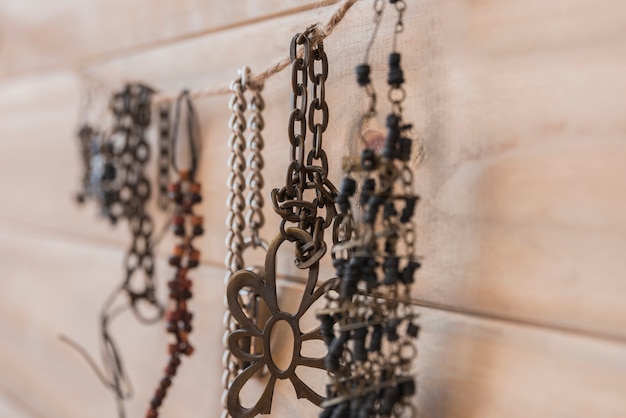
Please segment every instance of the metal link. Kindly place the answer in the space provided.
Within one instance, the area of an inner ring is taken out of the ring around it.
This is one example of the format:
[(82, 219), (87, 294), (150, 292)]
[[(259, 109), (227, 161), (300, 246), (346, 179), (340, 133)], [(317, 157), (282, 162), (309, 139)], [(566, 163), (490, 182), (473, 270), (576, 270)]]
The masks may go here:
[[(232, 96), (229, 105), (232, 112), (229, 122), (229, 127), (232, 132), (228, 143), (231, 150), (227, 163), (231, 171), (227, 180), (227, 185), (230, 190), (227, 200), (229, 211), (226, 222), (229, 229), (226, 239), (227, 254), (225, 260), (227, 271), (224, 284), (228, 285), (232, 274), (246, 267), (244, 253), (247, 248), (266, 248), (266, 244), (259, 235), (265, 221), (263, 212), (264, 200), (262, 193), (264, 182), (261, 170), (265, 167), (262, 152), (264, 145), (262, 133), (264, 126), (263, 112), (265, 105), (262, 95), (263, 86), (250, 87), (248, 83), (251, 79), (248, 68), (243, 68), (238, 78), (231, 85)], [(242, 368), (243, 364), (235, 360), (228, 346), (228, 337), (238, 326), (230, 312), (226, 296), (223, 302), (226, 309), (223, 320), (225, 331), (223, 338), (224, 354), (222, 360), (224, 371), (222, 378), (223, 393), (221, 399), (223, 407), (221, 417), (226, 418), (230, 416), (227, 409), (228, 391), (234, 379)], [(249, 108), (250, 114), (247, 120), (244, 115), (249, 106), (244, 93), (249, 89), (252, 91)], [(300, 129), (306, 130), (304, 117), (292, 121), (294, 127), (300, 122)], [(246, 141), (245, 135), (246, 127), (250, 132)], [(248, 311), (248, 316), (252, 317), (254, 312)], [(246, 149), (250, 150), (246, 157)], [(247, 189), (247, 196), (243, 196)]]

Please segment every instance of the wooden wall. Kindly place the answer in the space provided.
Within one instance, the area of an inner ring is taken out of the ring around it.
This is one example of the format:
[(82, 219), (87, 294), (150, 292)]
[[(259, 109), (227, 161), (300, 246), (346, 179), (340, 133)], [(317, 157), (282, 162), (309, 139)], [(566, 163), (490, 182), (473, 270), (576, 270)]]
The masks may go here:
[[(400, 39), (409, 92), (408, 112), (425, 144), (426, 158), (417, 168), (419, 251), (424, 263), (413, 295), (423, 325), (418, 360), (420, 418), (625, 417), (626, 413), (626, 194), (626, 5), (620, 0), (407, 0), (406, 31)], [(115, 417), (114, 402), (81, 358), (58, 340), (58, 334), (69, 335), (97, 354), (99, 306), (121, 277), (123, 253), (129, 239), (126, 227), (113, 229), (95, 216), (95, 207), (78, 208), (71, 199), (79, 184), (80, 165), (76, 131), (82, 72), (113, 87), (127, 80), (142, 80), (166, 91), (227, 84), (244, 64), (257, 72), (286, 54), (291, 35), (316, 21), (324, 21), (337, 6), (337, 1), (287, 0), (207, 0), (158, 1), (0, 0), (0, 211), (0, 415), (4, 417)], [(185, 362), (163, 410), (164, 417), (215, 417), (219, 414), (225, 216), (228, 97), (197, 100), (205, 147), (200, 172), (207, 196), (202, 207), (210, 232), (202, 241), (202, 268), (195, 274), (196, 354)], [(332, 69), (327, 89), (332, 121), (327, 136), (333, 181), (340, 179), (339, 156), (346, 150), (356, 110), (362, 107), (363, 96), (353, 81), (353, 66), (360, 60), (371, 31), (371, 1), (360, 0), (325, 43)], [(166, 359), (164, 326), (141, 327), (129, 313), (114, 324), (136, 391), (128, 416), (141, 416)], [(282, 184), (288, 157), (286, 131), (290, 76), (283, 72), (267, 83), (266, 191)], [(315, 409), (296, 399), (289, 385), (278, 385), (272, 416), (315, 417)], [(392, 15), (388, 13), (372, 56), (376, 85), (382, 90)], [(300, 286), (281, 280), (281, 299), (297, 299)], [(268, 206), (265, 237), (275, 236), (278, 219)], [(286, 254), (281, 260), (281, 276), (295, 274)], [(171, 273), (161, 261), (158, 275), (163, 283)], [(312, 374), (305, 377), (320, 388), (325, 376)], [(169, 251), (171, 240), (162, 245), (161, 256)], [(327, 263), (323, 275), (333, 274)]]

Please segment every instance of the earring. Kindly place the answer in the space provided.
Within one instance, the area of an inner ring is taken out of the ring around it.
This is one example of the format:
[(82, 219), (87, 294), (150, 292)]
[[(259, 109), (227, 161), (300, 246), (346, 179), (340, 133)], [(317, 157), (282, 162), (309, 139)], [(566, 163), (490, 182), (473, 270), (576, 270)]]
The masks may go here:
[[(289, 117), (290, 162), (288, 166), (285, 186), (280, 189), (274, 189), (271, 194), (274, 210), (282, 218), (278, 234), (267, 248), (264, 272), (239, 270), (230, 277), (227, 288), (227, 299), (229, 308), (238, 328), (228, 334), (228, 345), (232, 356), (247, 366), (233, 380), (227, 393), (227, 406), (229, 414), (236, 418), (244, 418), (270, 413), (274, 387), (277, 380), (290, 379), (298, 398), (304, 398), (317, 405), (321, 404), (324, 398), (299, 378), (295, 372), (297, 367), (310, 367), (323, 369), (324, 358), (311, 358), (303, 356), (300, 348), (308, 341), (322, 339), (318, 329), (304, 334), (300, 328), (300, 320), (315, 301), (321, 298), (334, 283), (331, 279), (316, 288), (319, 272), (319, 262), (326, 252), (327, 245), (324, 239), (324, 231), (333, 225), (336, 212), (334, 201), (337, 191), (328, 178), (328, 165), (327, 156), (323, 148), (323, 134), (328, 124), (328, 108), (324, 95), (324, 87), (328, 72), (327, 58), (321, 42), (313, 47), (307, 34), (298, 34), (292, 39), (290, 50), (292, 78), (291, 111)], [(279, 247), (286, 241), (295, 243), (295, 266), (309, 272), (299, 307), (295, 313), (283, 312), (278, 306), (276, 282), (276, 257)], [(270, 338), (273, 327), (278, 323), (286, 324), (293, 332), (292, 360), (286, 367), (279, 367), (273, 360)], [(253, 406), (249, 408), (242, 406), (239, 395), (246, 382), (266, 367), (269, 377), (264, 392)], [(240, 300), (241, 290), (249, 288), (268, 307), (269, 315), (264, 327), (260, 327), (251, 320)], [(257, 354), (242, 349), (242, 342), (250, 338), (262, 341), (263, 350)], [(310, 148), (306, 145), (307, 121), (314, 136)], [(310, 104), (307, 99), (307, 85), (310, 81), (312, 99)], [(298, 47), (302, 48), (303, 56), (298, 56)], [(316, 198), (307, 200), (312, 191)], [(321, 71), (316, 73), (316, 62)]]
[[(342, 218), (351, 220), (352, 236), (334, 247), (335, 265), (340, 282), (337, 298), (327, 298), (327, 308), (317, 312), (328, 353), (325, 363), (330, 375), (329, 398), (323, 405), (322, 418), (347, 416), (360, 418), (402, 416), (409, 410), (416, 416), (409, 401), (417, 389), (411, 371), (416, 351), (414, 343), (419, 331), (409, 300), (415, 272), (421, 266), (414, 255), (416, 234), (412, 219), (418, 198), (413, 192), (413, 173), (409, 166), (413, 140), (408, 136), (411, 126), (403, 121), (402, 106), (406, 93), (402, 87), (404, 80), (399, 54), (396, 50), (396, 35), (402, 31), (402, 17), (406, 6), (403, 0), (390, 0), (398, 14), (394, 38), (394, 51), (389, 55), (388, 94), (392, 109), (386, 120), (387, 134), (382, 150), (378, 150), (368, 144), (359, 157), (348, 156), (342, 161), (345, 173), (337, 200)], [(357, 83), (365, 89), (371, 102), (365, 118), (376, 116), (376, 95), (370, 79), (370, 66), (366, 62), (356, 67)], [(375, 36), (382, 16), (384, 1), (375, 1)], [(369, 45), (366, 60), (373, 42), (373, 38)]]
[[(228, 214), (226, 224), (229, 229), (226, 240), (227, 254), (225, 261), (227, 271), (225, 282), (228, 286), (231, 275), (244, 268), (259, 272), (263, 271), (261, 267), (248, 267), (244, 255), (247, 249), (260, 248), (267, 251), (267, 243), (260, 236), (260, 231), (265, 222), (263, 211), (264, 201), (261, 191), (264, 183), (262, 172), (264, 161), (262, 154), (264, 143), (262, 132), (264, 125), (262, 113), (265, 107), (262, 94), (263, 86), (254, 86), (250, 84), (250, 70), (245, 66), (239, 73), (239, 77), (231, 83), (230, 89), (233, 93), (228, 107), (233, 111), (228, 125), (232, 132), (229, 141), (230, 155), (227, 163), (231, 170), (227, 183), (230, 190), (227, 200)], [(226, 401), (228, 390), (235, 376), (243, 369), (248, 366), (248, 362), (235, 360), (226, 342), (229, 334), (237, 329), (238, 325), (230, 313), (227, 300), (225, 300), (226, 314), (224, 318), (225, 333), (224, 338), (225, 343), (223, 360), (225, 369), (222, 379), (224, 393), (222, 397), (224, 410), (221, 417), (229, 417)], [(258, 294), (242, 289), (238, 296), (246, 316), (259, 328), (264, 328), (268, 313)], [(242, 350), (251, 355), (259, 355), (263, 349), (260, 339), (249, 338), (242, 339)], [(245, 114), (248, 108), (245, 92), (251, 90), (250, 113), (247, 120)], [(245, 133), (246, 126), (251, 131), (246, 141)]]
[[(199, 147), (196, 136), (195, 113), (188, 92), (184, 91), (177, 100), (172, 132), (171, 151), (171, 165), (178, 177), (177, 181), (169, 184), (168, 195), (174, 206), (174, 212), (171, 220), (171, 224), (174, 235), (179, 238), (179, 243), (174, 247), (173, 254), (169, 259), (169, 264), (175, 268), (174, 278), (168, 282), (171, 307), (167, 314), (167, 332), (175, 335), (175, 342), (169, 345), (168, 350), (170, 358), (158, 387), (155, 391), (145, 418), (158, 418), (158, 412), (181, 362), (181, 357), (191, 355), (194, 349), (187, 337), (192, 330), (191, 322), (194, 315), (188, 310), (188, 303), (192, 296), (192, 282), (188, 271), (198, 267), (200, 260), (200, 252), (194, 244), (195, 239), (204, 234), (203, 217), (195, 214), (193, 208), (202, 200), (200, 183), (196, 181)], [(183, 101), (187, 109), (187, 133), (190, 159), (188, 168), (180, 168), (176, 155), (179, 122), (181, 118), (181, 110)]]

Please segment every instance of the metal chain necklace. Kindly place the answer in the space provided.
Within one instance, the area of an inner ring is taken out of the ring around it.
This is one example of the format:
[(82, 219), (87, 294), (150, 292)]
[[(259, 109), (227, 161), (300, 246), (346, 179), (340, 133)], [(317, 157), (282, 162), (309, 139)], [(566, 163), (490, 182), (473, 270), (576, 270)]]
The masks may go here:
[[(320, 417), (325, 418), (347, 417), (357, 418), (416, 416), (410, 401), (417, 388), (411, 373), (416, 350), (413, 342), (419, 331), (409, 300), (415, 272), (420, 266), (414, 255), (415, 231), (412, 219), (418, 198), (413, 192), (413, 174), (408, 164), (411, 155), (412, 141), (407, 135), (412, 126), (403, 122), (402, 103), (406, 95), (402, 86), (404, 79), (394, 35), (394, 50), (389, 57), (388, 95), (392, 109), (386, 120), (387, 136), (382, 151), (369, 147), (364, 149), (359, 157), (347, 156), (343, 163), (345, 174), (337, 201), (344, 219), (352, 218), (353, 235), (348, 241), (340, 243), (333, 248), (337, 273), (341, 281), (338, 298), (328, 298), (326, 309), (318, 311), (323, 336), (329, 351), (326, 362), (330, 377), (329, 398)], [(375, 115), (375, 94), (370, 78), (370, 66), (366, 63), (357, 66), (357, 82), (365, 88), (370, 100), (369, 118)], [(406, 5), (403, 0), (390, 0), (398, 12), (396, 34), (402, 31), (402, 18)], [(375, 21), (378, 28), (384, 1), (375, 1)]]
[[(227, 163), (231, 170), (226, 184), (230, 189), (227, 201), (229, 211), (226, 224), (229, 229), (226, 240), (227, 254), (225, 261), (227, 272), (225, 280), (226, 286), (235, 272), (248, 266), (244, 258), (245, 250), (258, 248), (267, 249), (267, 244), (260, 236), (260, 230), (265, 222), (263, 211), (264, 201), (261, 191), (264, 183), (262, 173), (264, 162), (262, 152), (264, 145), (262, 134), (264, 123), (262, 115), (265, 105), (262, 95), (263, 86), (251, 87), (248, 83), (251, 71), (245, 66), (239, 76), (229, 87), (233, 93), (228, 107), (233, 111), (228, 125), (232, 132), (228, 144), (231, 152)], [(224, 391), (222, 398), (223, 409), (222, 418), (229, 417), (227, 405), (228, 390), (234, 378), (248, 363), (234, 359), (227, 343), (228, 335), (237, 329), (238, 325), (230, 313), (227, 298), (224, 299), (226, 310), (223, 320), (225, 329), (223, 365), (224, 369), (222, 380)], [(247, 317), (258, 327), (264, 327), (267, 314), (263, 304), (259, 302), (257, 295), (242, 289), (238, 296)], [(252, 356), (263, 351), (258, 338), (253, 345), (252, 337), (242, 340), (244, 350)], [(248, 105), (245, 93), (249, 88), (252, 94), (250, 101), (250, 114), (247, 121), (245, 115)], [(263, 271), (259, 267), (246, 267), (257, 272)], [(250, 131), (247, 142), (245, 136), (246, 125)], [(246, 149), (249, 150), (246, 158)], [(248, 194), (244, 196), (247, 188)]]
[[(174, 213), (171, 220), (172, 229), (175, 236), (179, 237), (179, 243), (174, 247), (173, 254), (169, 259), (169, 264), (175, 268), (174, 278), (168, 282), (171, 307), (167, 315), (167, 331), (175, 336), (176, 341), (168, 346), (170, 358), (163, 377), (150, 402), (145, 418), (157, 418), (159, 409), (165, 397), (180, 364), (182, 355), (190, 356), (194, 350), (187, 336), (192, 330), (191, 322), (193, 317), (187, 305), (192, 296), (192, 282), (188, 272), (199, 266), (200, 254), (193, 241), (204, 233), (202, 216), (194, 214), (193, 207), (201, 202), (201, 185), (196, 180), (198, 160), (198, 145), (196, 137), (195, 113), (187, 91), (179, 96), (176, 105), (176, 112), (172, 129), (171, 154), (172, 166), (178, 177), (177, 181), (170, 184), (168, 190), (170, 199), (174, 205)], [(187, 133), (190, 157), (189, 168), (180, 168), (176, 158), (178, 130), (183, 101), (187, 108)]]
[[(151, 104), (152, 89), (142, 84), (129, 84), (121, 91), (113, 95), (110, 106), (115, 120), (110, 134), (100, 136), (94, 131), (83, 130), (81, 134), (83, 143), (91, 142), (91, 161), (85, 166), (90, 171), (88, 192), (83, 197), (95, 197), (100, 205), (102, 213), (114, 224), (120, 219), (128, 220), (132, 236), (132, 241), (124, 261), (126, 272), (122, 284), (116, 288), (106, 300), (101, 313), (101, 328), (103, 371), (99, 368), (83, 348), (68, 338), (62, 338), (85, 357), (105, 386), (115, 393), (120, 418), (125, 416), (124, 401), (132, 395), (132, 389), (116, 344), (109, 331), (110, 323), (114, 318), (127, 309), (128, 305), (119, 305), (119, 295), (127, 295), (130, 307), (137, 318), (143, 323), (154, 323), (162, 317), (163, 308), (157, 299), (154, 278), (154, 223), (146, 208), (151, 193), (151, 186), (144, 173), (145, 166), (150, 157), (150, 149), (145, 137), (151, 121)], [(154, 311), (147, 315), (144, 307), (149, 307)]]
[[(228, 334), (228, 345), (232, 356), (247, 366), (234, 378), (227, 395), (228, 412), (235, 418), (250, 417), (271, 412), (273, 390), (277, 380), (290, 379), (298, 398), (305, 398), (319, 406), (324, 399), (299, 378), (295, 371), (298, 366), (324, 369), (324, 358), (311, 358), (302, 356), (301, 346), (308, 341), (321, 339), (319, 328), (304, 334), (300, 329), (300, 320), (315, 301), (322, 297), (333, 284), (333, 279), (317, 287), (320, 260), (326, 252), (327, 246), (324, 240), (324, 231), (334, 224), (336, 212), (334, 200), (338, 192), (328, 178), (328, 164), (322, 141), (328, 122), (328, 107), (325, 100), (325, 84), (328, 74), (328, 63), (322, 44), (312, 47), (307, 34), (297, 34), (292, 40), (290, 49), (292, 76), (291, 111), (289, 117), (290, 162), (288, 166), (285, 186), (273, 190), (271, 194), (274, 209), (281, 217), (280, 232), (267, 248), (264, 272), (260, 273), (247, 270), (239, 270), (230, 277), (227, 288), (227, 299), (230, 311), (239, 328)], [(279, 247), (287, 241), (295, 244), (295, 264), (299, 269), (308, 271), (308, 277), (299, 307), (294, 314), (280, 310), (278, 305), (276, 283), (276, 257)], [(279, 368), (273, 360), (270, 338), (273, 327), (278, 323), (285, 323), (293, 332), (293, 355), (287, 368)], [(265, 368), (269, 375), (265, 390), (255, 404), (249, 408), (242, 406), (239, 395), (247, 381)], [(268, 308), (269, 316), (263, 327), (251, 320), (239, 296), (244, 288), (250, 289)], [(261, 341), (263, 350), (255, 354), (243, 349), (242, 341), (252, 338)], [(306, 144), (307, 123), (314, 136), (310, 148)], [(308, 112), (307, 88), (307, 82), (311, 82), (312, 98)], [(302, 47), (304, 56), (298, 57), (297, 48)], [(316, 62), (321, 69), (316, 73)]]

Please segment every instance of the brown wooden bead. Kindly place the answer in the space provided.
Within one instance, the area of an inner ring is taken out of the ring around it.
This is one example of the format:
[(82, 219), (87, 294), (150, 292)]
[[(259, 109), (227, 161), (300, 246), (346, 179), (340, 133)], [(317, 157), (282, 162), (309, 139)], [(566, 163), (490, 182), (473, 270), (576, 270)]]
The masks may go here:
[(189, 185), (189, 189), (188, 189), (190, 193), (194, 193), (199, 194), (201, 190), (201, 183), (192, 183)]
[(168, 185), (168, 192), (173, 193), (179, 193), (181, 190), (181, 184), (177, 182), (175, 183), (173, 182)]
[(170, 387), (172, 382), (170, 378), (166, 376), (167, 377), (163, 377), (160, 382), (160, 387), (164, 389), (166, 389)]
[(203, 225), (204, 218), (203, 216), (195, 215), (191, 217), (191, 224), (195, 226), (199, 226)]
[(181, 215), (174, 215), (173, 217), (172, 215), (172, 220), (171, 220), (173, 225), (183, 225), (184, 223), (184, 217)]
[(199, 251), (195, 249), (191, 249), (189, 253), (189, 256), (190, 260), (197, 261), (200, 259), (200, 251)]
[(192, 355), (194, 351), (194, 349), (191, 345), (187, 344), (183, 351), (184, 354), (188, 356)]
[(190, 171), (187, 169), (183, 169), (179, 171), (179, 176), (181, 180), (182, 181), (188, 181), (190, 177)]
[(158, 412), (156, 411), (157, 410), (151, 409), (147, 411), (146, 418), (158, 418)]
[(181, 362), (180, 358), (176, 357), (172, 357), (170, 360), (169, 364), (175, 367), (177, 367), (179, 366)]
[(168, 347), (168, 353), (171, 355), (173, 355), (179, 352), (179, 348), (178, 344), (169, 344)]
[(156, 389), (155, 393), (155, 397), (157, 397), (161, 399), (164, 399), (166, 395), (166, 390), (161, 387), (160, 387)]

